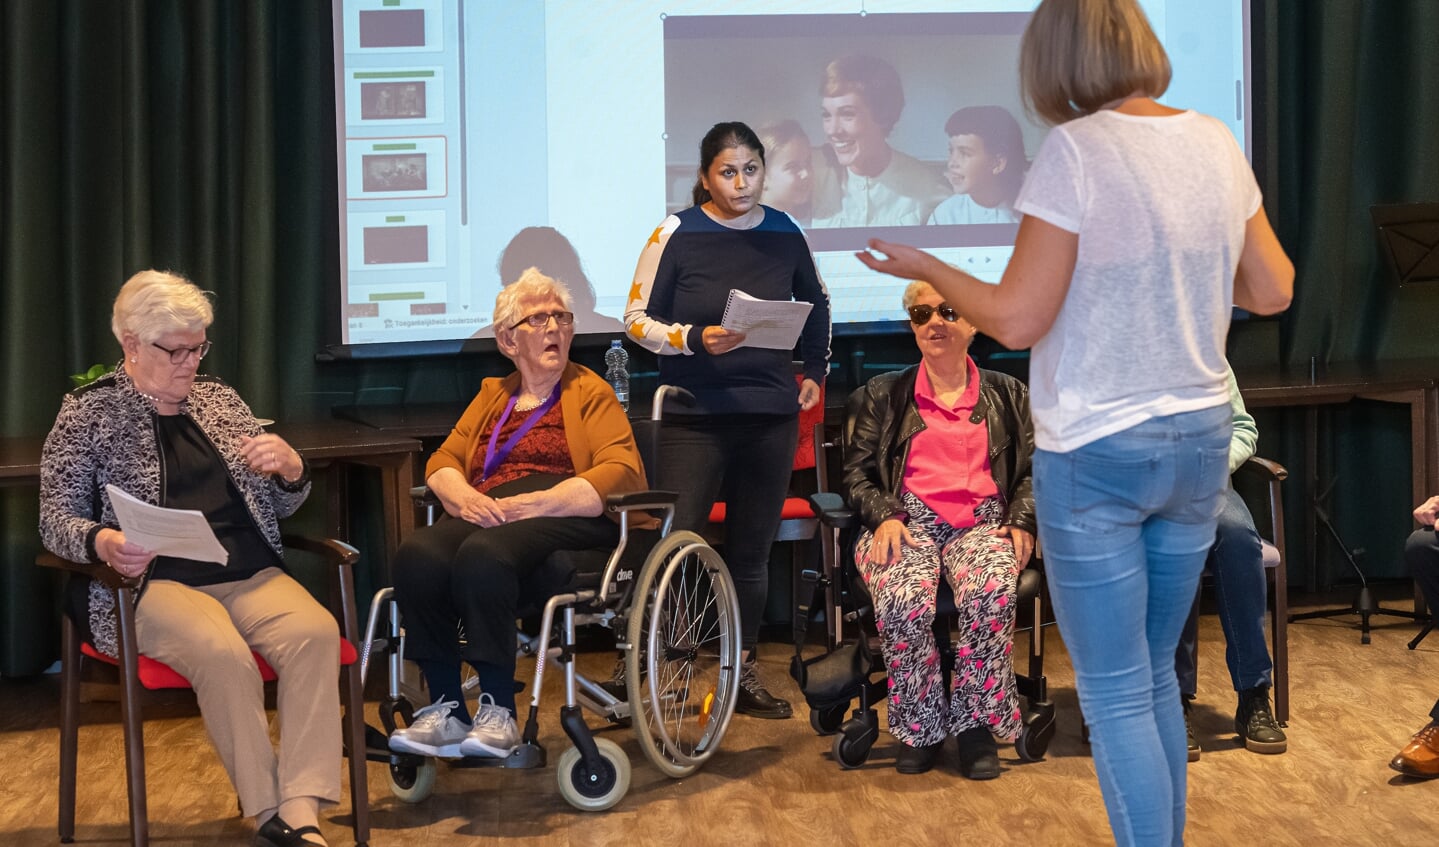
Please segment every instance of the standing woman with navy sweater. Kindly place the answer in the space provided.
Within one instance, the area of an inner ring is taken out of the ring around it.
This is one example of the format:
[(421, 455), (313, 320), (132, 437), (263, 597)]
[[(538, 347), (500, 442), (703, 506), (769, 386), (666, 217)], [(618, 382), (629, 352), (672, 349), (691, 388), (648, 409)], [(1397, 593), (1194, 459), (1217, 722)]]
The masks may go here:
[[(789, 702), (772, 696), (755, 673), (754, 652), (767, 595), (769, 552), (778, 530), (798, 436), (797, 413), (818, 403), (828, 367), (830, 327), (829, 300), (802, 230), (788, 214), (759, 204), (764, 178), (764, 148), (755, 133), (742, 122), (717, 123), (701, 141), (699, 174), (692, 207), (666, 218), (650, 237), (640, 257), (624, 318), (631, 339), (660, 355), (660, 382), (685, 388), (697, 398), (694, 408), (668, 414), (661, 438), (657, 488), (680, 491), (674, 526), (699, 532), (718, 498), (727, 502), (724, 556), (738, 591), (745, 659), (736, 711), (759, 718), (788, 718), (792, 712)], [(765, 300), (800, 300), (814, 304), (798, 342), (805, 375), (797, 390), (790, 351), (742, 346), (745, 335), (720, 326), (731, 288)]]

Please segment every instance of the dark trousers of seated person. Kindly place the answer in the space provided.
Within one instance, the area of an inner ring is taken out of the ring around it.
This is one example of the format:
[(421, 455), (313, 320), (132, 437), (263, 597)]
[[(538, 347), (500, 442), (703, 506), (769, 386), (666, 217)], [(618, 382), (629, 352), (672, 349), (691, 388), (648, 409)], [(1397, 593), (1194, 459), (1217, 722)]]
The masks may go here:
[[(394, 559), (395, 593), (406, 635), (405, 655), (420, 666), (434, 699), (454, 700), (465, 711), (460, 682), (460, 660), (469, 662), (476, 670), (482, 691), (491, 694), (496, 704), (515, 711), (514, 677), (517, 645), (516, 620), (523, 590), (537, 590), (526, 583), (551, 553), (560, 550), (609, 549), (618, 543), (618, 526), (606, 517), (537, 518), (486, 528), (446, 516), (432, 526), (417, 531), (401, 545)], [(466, 643), (461, 647), (456, 632), (462, 625)], [(563, 586), (545, 586), (552, 591)]]
[(798, 436), (797, 415), (723, 415), (667, 418), (662, 428), (656, 489), (678, 492), (673, 528), (704, 534), (714, 502), (722, 498), (727, 505), (722, 553), (738, 594), (743, 647), (747, 654), (755, 647), (767, 600), (770, 552), (781, 522), (780, 517), (791, 475)]
[[(1206, 559), (1206, 567), (1213, 581), (1219, 617), (1226, 640), (1226, 661), (1234, 690), (1245, 691), (1260, 686), (1271, 686), (1273, 665), (1265, 637), (1267, 590), (1263, 562), (1262, 543), (1250, 511), (1232, 487), (1222, 494), (1215, 541)], [(1176, 653), (1176, 669), (1181, 694), (1190, 699), (1195, 698), (1197, 687), (1198, 610), (1196, 606), (1187, 620)]]
[(1414, 531), (1409, 537), (1405, 545), (1404, 558), (1410, 572), (1420, 588), (1431, 617), (1439, 613), (1439, 536), (1431, 527)]

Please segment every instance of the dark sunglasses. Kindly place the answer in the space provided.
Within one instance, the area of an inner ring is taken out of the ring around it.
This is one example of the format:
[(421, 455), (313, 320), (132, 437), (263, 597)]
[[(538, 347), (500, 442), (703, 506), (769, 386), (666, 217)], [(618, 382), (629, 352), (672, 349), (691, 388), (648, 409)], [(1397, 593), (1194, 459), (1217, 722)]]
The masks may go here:
[(938, 307), (922, 304), (917, 304), (909, 307), (908, 312), (911, 322), (916, 325), (923, 325), (928, 323), (936, 310), (944, 321), (952, 323), (958, 320), (959, 314), (953, 307), (946, 303), (941, 303)]

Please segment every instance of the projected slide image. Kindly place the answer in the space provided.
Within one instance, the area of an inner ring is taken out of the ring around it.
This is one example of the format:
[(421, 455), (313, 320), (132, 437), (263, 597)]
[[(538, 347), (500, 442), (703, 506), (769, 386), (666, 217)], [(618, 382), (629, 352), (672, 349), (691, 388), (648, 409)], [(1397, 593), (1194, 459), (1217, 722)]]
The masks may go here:
[(426, 267), (439, 267), (445, 264), (445, 214), (439, 210), (401, 213), (350, 213), (348, 223), (349, 261), (356, 270), (375, 271), (387, 269), (410, 269)]
[(363, 231), (365, 265), (408, 263), (423, 263), (429, 260), (429, 241), (427, 228), (423, 226), (367, 227)]
[(425, 155), (403, 154), (385, 154), (381, 155), (369, 155), (362, 157), (363, 176), (361, 189), (366, 192), (422, 191), (427, 187), (427, 164)]
[(371, 48), (422, 47), (425, 43), (425, 13), (423, 9), (385, 9), (381, 10), (361, 10), (358, 15), (359, 29), (359, 46), (363, 49)]
[(347, 54), (372, 53), (376, 54), (443, 50), (444, 41), (443, 0), (344, 0), (343, 7), (344, 49)]
[(351, 200), (389, 200), (445, 196), (447, 192), (446, 138), (442, 136), (346, 139), (346, 182)]
[(425, 82), (381, 82), (361, 84), (361, 117), (365, 120), (393, 119), (397, 118), (410, 119), (426, 117)]
[(444, 90), (441, 68), (413, 68), (409, 69), (371, 69), (350, 71), (346, 87), (346, 113), (352, 125), (370, 125), (416, 123), (442, 123), (444, 119)]
[[(854, 250), (875, 228), (916, 227), (934, 224), (1015, 224), (1009, 211), (1030, 156), (1038, 149), (1044, 130), (1028, 121), (1021, 104), (1017, 71), (1018, 47), (1028, 14), (972, 12), (859, 17), (852, 15), (699, 16), (665, 19), (666, 176), (671, 210), (689, 204), (684, 175), (698, 169), (698, 140), (717, 119), (741, 119), (756, 129), (767, 148), (766, 186), (761, 201), (794, 215), (810, 232), (816, 250)], [(951, 233), (946, 242), (992, 243), (994, 232)], [(984, 115), (990, 120), (956, 127), (950, 119), (962, 113)], [(1008, 170), (1005, 181), (983, 181), (983, 173)], [(964, 137), (965, 145), (952, 144), (951, 127)], [(720, 76), (707, 71), (720, 65), (731, 70)]]

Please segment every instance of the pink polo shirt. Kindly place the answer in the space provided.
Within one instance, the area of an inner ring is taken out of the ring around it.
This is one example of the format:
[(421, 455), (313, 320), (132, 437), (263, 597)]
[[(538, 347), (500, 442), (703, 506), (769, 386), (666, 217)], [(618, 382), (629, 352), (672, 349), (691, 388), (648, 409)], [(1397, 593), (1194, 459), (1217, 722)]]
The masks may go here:
[(984, 500), (998, 494), (988, 457), (989, 441), (985, 416), (974, 414), (979, 392), (980, 378), (976, 364), (967, 356), (968, 386), (952, 409), (944, 407), (937, 401), (925, 367), (918, 368), (914, 394), (917, 407), (925, 428), (912, 438), (904, 472), (903, 488), (919, 498), (945, 522), (956, 528), (972, 527), (976, 523), (974, 509)]

